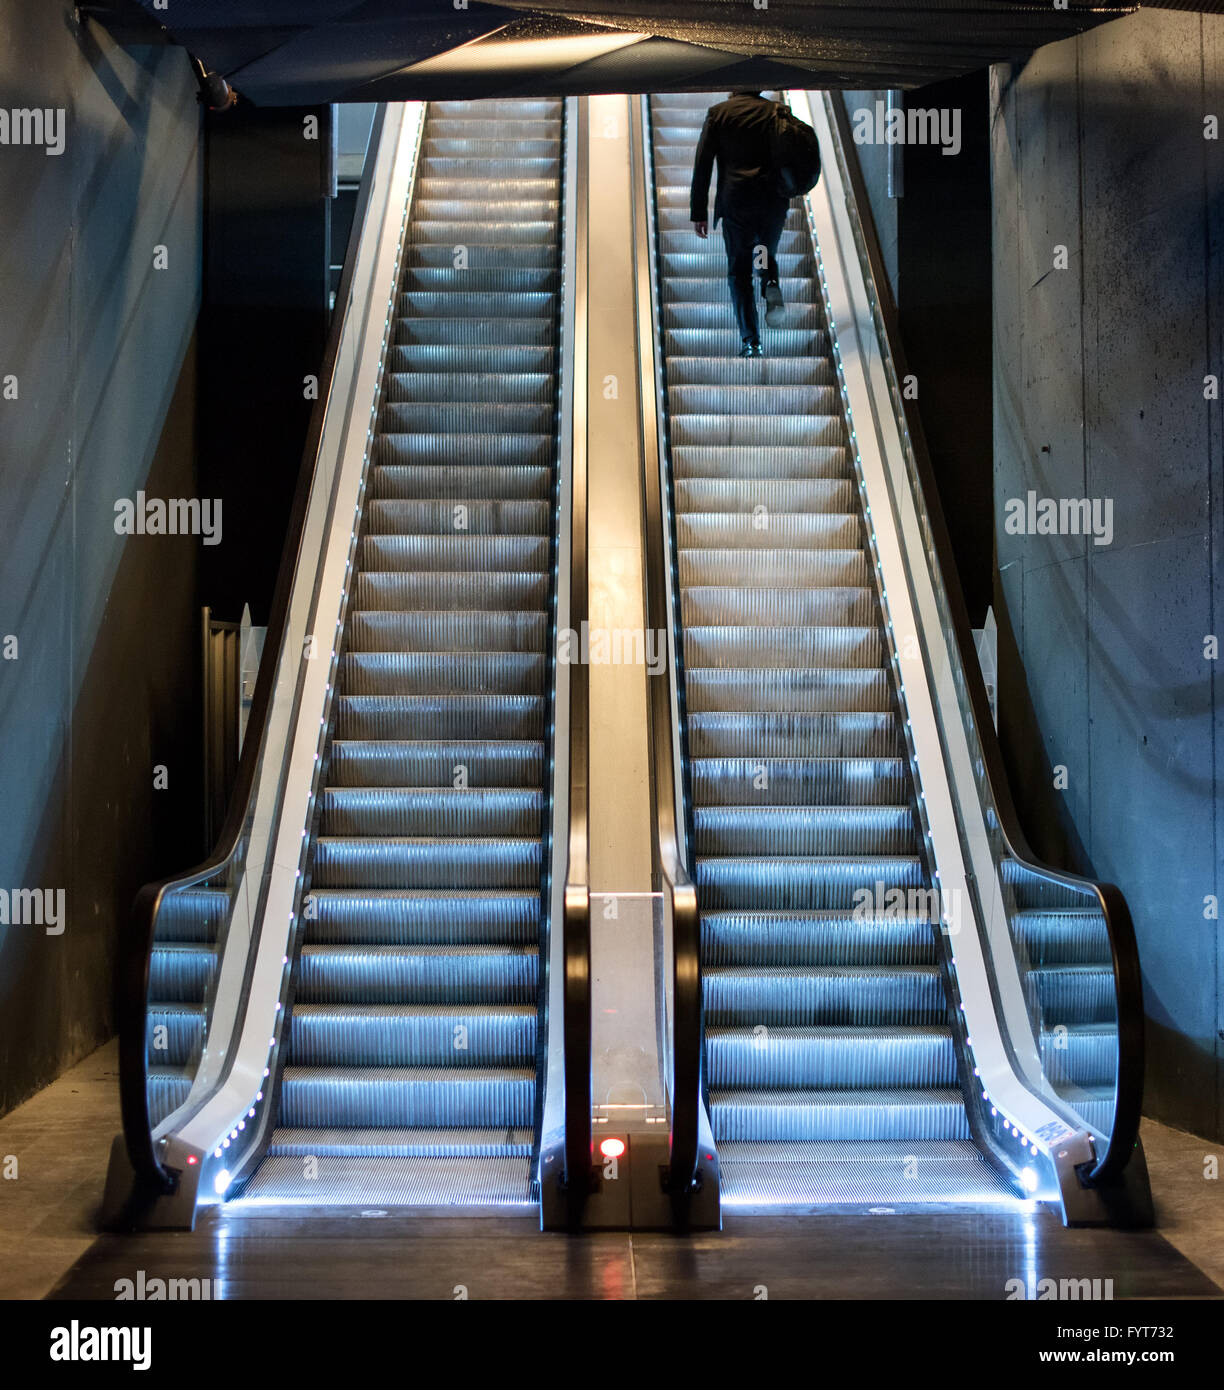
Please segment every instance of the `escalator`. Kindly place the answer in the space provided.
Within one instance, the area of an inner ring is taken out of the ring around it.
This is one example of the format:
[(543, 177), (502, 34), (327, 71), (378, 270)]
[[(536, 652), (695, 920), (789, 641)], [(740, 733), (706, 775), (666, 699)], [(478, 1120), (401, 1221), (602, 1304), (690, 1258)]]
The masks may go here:
[[(353, 323), (342, 331), (331, 368), (354, 383), (347, 400), (333, 380), (299, 544), (272, 691), (255, 723), (261, 743), (238, 828), (203, 871), (153, 887), (143, 895), (152, 944), (147, 991), (135, 994), (148, 1083), (124, 1111), (136, 1172), (166, 1195), (165, 1225), (194, 1220), (195, 1187), (233, 1205), (374, 1204), (514, 1207), (536, 1203), (544, 1115), (546, 972), (540, 966), (553, 893), (554, 638), (560, 524), (564, 114), (561, 100), (433, 102), (421, 108), (392, 108), (367, 202), (383, 191), (378, 213), (362, 210), (368, 284), (353, 281), (341, 297)], [(171, 1059), (154, 1052), (156, 1025), (173, 1009), (183, 1020)], [(338, 631), (325, 690), (317, 633)], [(310, 793), (295, 841), (293, 773)], [(281, 968), (274, 926), (289, 907)], [(361, 392), (370, 392), (366, 439)]]
[(1029, 1134), (978, 1079), (989, 1074), (967, 1031), (965, 951), (949, 928), (930, 787), (915, 785), (916, 745), (900, 675), (900, 618), (894, 634), (887, 584), (905, 585), (905, 564), (886, 574), (887, 540), (876, 533), (881, 507), (848, 418), (850, 354), (875, 367), (874, 324), (846, 317), (856, 345), (837, 347), (827, 304), (849, 302), (840, 284), (828, 284), (805, 202), (792, 203), (778, 251), (785, 320), (762, 331), (764, 358), (740, 359), (721, 240), (698, 241), (688, 214), (693, 157), (706, 110), (725, 93), (651, 96), (648, 157), (653, 167), (655, 308), (665, 462), (660, 483), (670, 511), (670, 562), (683, 778), (680, 807), (699, 915), (703, 1090), (726, 1206), (762, 1210), (878, 1203), (1000, 1205), (1054, 1189), (1034, 1163), (1049, 1136), (1094, 1135), (1078, 1165), (1103, 1155), (1113, 1123), (1120, 1038), (1110, 931), (1099, 901), (1082, 884), (997, 854), (1000, 902), (954, 903), (989, 923), (994, 943), (983, 955), (983, 975), (996, 974), (990, 1025), (1015, 973), (1032, 1029), (1010, 1053), (1032, 1059), (1032, 1082), (1056, 1117)]
[(696, 240), (687, 211), (693, 154), (711, 95), (652, 98), (663, 335), (678, 558), (697, 894), (700, 911), (710, 1113), (727, 1204), (803, 1193), (820, 1202), (991, 1199), (1006, 1191), (969, 1136), (930, 918), (852, 914), (861, 894), (928, 888), (882, 631), (803, 211), (793, 204), (778, 248), (786, 327), (764, 332), (765, 358), (740, 360), (721, 244)]
[(310, 875), (277, 1123), (263, 1164), (239, 1195), (250, 1202), (310, 1201), (325, 1188), (329, 1201), (527, 1202), (535, 1106), (551, 560), (554, 522), (561, 103), (431, 103), (426, 118), (384, 402), (379, 417)]

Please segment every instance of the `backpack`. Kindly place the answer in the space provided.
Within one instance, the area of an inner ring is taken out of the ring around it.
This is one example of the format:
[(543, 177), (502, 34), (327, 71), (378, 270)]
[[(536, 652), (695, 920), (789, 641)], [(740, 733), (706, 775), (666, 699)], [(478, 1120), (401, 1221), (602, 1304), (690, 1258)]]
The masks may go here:
[(777, 103), (770, 127), (769, 136), (771, 162), (777, 191), (784, 198), (791, 199), (807, 193), (817, 183), (821, 169), (821, 160), (818, 140), (813, 128), (795, 116), (787, 106)]

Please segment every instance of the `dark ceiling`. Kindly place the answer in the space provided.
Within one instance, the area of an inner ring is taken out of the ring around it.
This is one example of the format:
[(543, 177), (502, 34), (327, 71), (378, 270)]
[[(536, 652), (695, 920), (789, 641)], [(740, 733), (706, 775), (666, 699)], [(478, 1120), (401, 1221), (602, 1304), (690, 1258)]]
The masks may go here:
[(168, 11), (140, 2), (182, 44), (254, 102), (267, 105), (504, 95), (727, 89), (734, 86), (879, 88), (912, 87), (996, 62), (1020, 59), (1042, 44), (1079, 32), (1134, 6), (1069, 0), (1069, 8), (1010, 0), (932, 0), (929, 4), (863, 0), (551, 0), (484, 4), (474, 0), (174, 0)]

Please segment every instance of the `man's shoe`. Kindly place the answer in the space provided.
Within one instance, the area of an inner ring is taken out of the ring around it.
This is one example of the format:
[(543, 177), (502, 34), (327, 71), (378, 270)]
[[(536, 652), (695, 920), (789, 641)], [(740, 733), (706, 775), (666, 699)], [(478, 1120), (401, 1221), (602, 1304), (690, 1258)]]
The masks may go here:
[(738, 355), (743, 358), (759, 357), (763, 357), (763, 350), (759, 341), (745, 341), (742, 346)]
[(778, 282), (769, 282), (764, 287), (764, 298), (766, 305), (765, 321), (768, 327), (775, 328), (781, 326), (785, 312), (785, 307), (781, 290)]

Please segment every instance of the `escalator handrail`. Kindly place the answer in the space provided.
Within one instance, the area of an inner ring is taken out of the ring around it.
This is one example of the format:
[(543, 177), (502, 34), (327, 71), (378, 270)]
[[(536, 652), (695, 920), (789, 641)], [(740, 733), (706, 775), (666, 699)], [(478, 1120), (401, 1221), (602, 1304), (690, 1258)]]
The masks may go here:
[[(568, 745), (569, 792), (563, 913), (564, 1000), (563, 1011), (565, 1115), (564, 1157), (566, 1190), (571, 1223), (577, 1225), (591, 1187), (593, 1172), (592, 1002), (589, 837), (589, 731), (588, 670), (581, 660), (569, 662)], [(581, 633), (589, 616), (588, 570), (587, 391), (589, 346), (588, 175), (589, 108), (586, 99), (578, 99), (573, 130), (567, 130), (566, 139), (574, 141), (574, 222), (573, 247), (574, 339), (572, 356), (571, 501), (569, 626)]]
[(988, 786), (998, 822), (998, 831), (1009, 857), (1026, 870), (1056, 884), (1095, 895), (1107, 928), (1111, 956), (1118, 1032), (1118, 1063), (1113, 1124), (1105, 1153), (1084, 1176), (1093, 1184), (1116, 1180), (1137, 1146), (1142, 1101), (1144, 1060), (1144, 1021), (1141, 974), (1133, 922), (1125, 897), (1115, 885), (1081, 876), (1039, 860), (1031, 849), (1017, 813), (977, 653), (936, 479), (917, 407), (898, 389), (907, 372), (897, 313), (861, 168), (855, 151), (850, 118), (837, 94), (824, 102), (840, 147), (835, 151), (854, 198), (850, 221), (861, 239), (859, 251), (866, 264), (893, 403), (908, 442), (942, 580)]
[[(120, 946), (116, 975), (116, 1011), (119, 1042), (121, 1122), (126, 1148), (138, 1184), (153, 1194), (174, 1192), (178, 1178), (158, 1159), (154, 1144), (148, 1100), (147, 1027), (149, 982), (157, 920), (165, 895), (217, 877), (238, 858), (254, 795), (267, 731), (278, 660), (286, 629), (294, 578), (301, 558), (304, 529), (339, 350), (347, 318), (360, 237), (354, 234), (349, 241), (319, 377), (319, 390), (310, 419), (286, 530), (256, 683), (228, 809), (212, 851), (204, 861), (191, 870), (143, 885), (137, 894), (131, 914), (128, 940)], [(377, 151), (385, 131), (386, 105), (377, 105), (352, 224), (355, 230), (363, 225), (371, 195)]]
[[(677, 806), (677, 762), (672, 732), (679, 726), (680, 709), (673, 704), (671, 680), (648, 676), (655, 868), (672, 920), (671, 1124), (668, 1188), (675, 1199), (691, 1191), (698, 1169), (703, 1081), (703, 1014), (700, 923), (696, 889), (689, 872), (690, 854), (683, 809)], [(644, 548), (648, 630), (668, 634), (674, 654), (677, 702), (682, 685), (678, 624), (669, 609), (667, 576), (671, 562), (666, 528), (671, 511), (663, 496), (664, 419), (662, 413), (664, 383), (655, 368), (659, 340), (654, 248), (656, 237), (648, 99), (643, 97), (634, 105), (631, 150), (633, 185), (633, 250), (635, 265), (639, 422), (644, 489)]]

